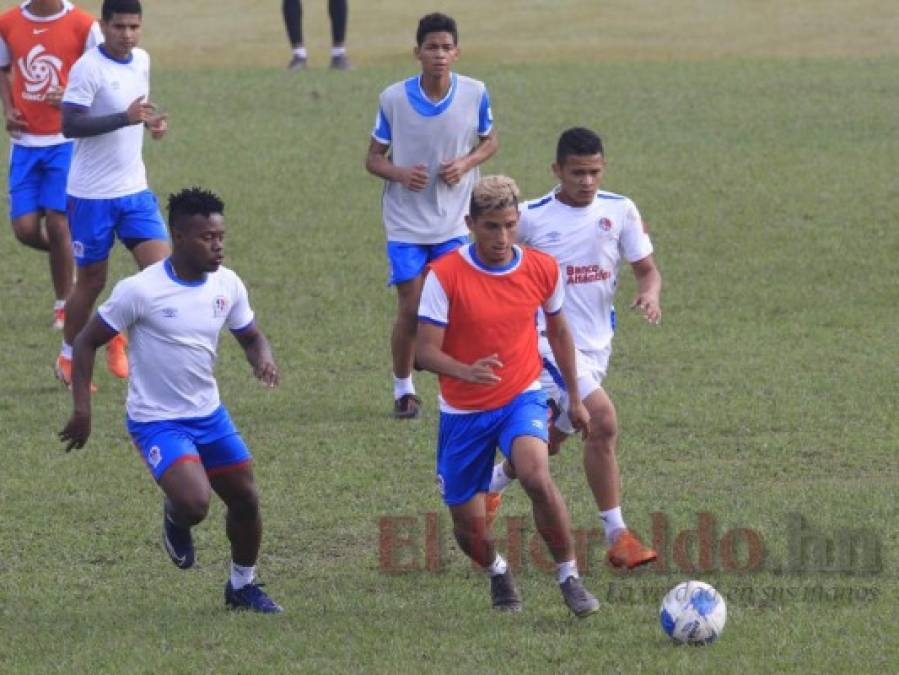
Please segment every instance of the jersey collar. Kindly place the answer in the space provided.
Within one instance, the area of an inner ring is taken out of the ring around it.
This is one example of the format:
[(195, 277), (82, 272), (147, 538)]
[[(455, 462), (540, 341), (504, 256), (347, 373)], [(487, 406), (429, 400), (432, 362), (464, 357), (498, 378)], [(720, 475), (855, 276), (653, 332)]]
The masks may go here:
[(59, 12), (53, 15), (45, 17), (41, 16), (37, 16), (30, 12), (27, 8), (30, 3), (30, 0), (26, 0), (20, 5), (20, 9), (24, 17), (29, 21), (43, 23), (54, 21), (62, 17), (73, 9), (73, 5), (68, 0), (64, 0), (63, 5), (63, 9)]

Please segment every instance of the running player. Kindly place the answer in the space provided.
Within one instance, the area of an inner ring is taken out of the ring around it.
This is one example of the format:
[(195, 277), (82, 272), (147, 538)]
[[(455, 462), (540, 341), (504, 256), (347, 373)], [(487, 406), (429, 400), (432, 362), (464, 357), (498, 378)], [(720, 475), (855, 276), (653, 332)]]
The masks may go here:
[(387, 237), (386, 249), (390, 267), (389, 283), (397, 288), (398, 308), (391, 339), (394, 380), (394, 418), (403, 419), (418, 417), (421, 401), (416, 395), (412, 380), (413, 356), (419, 302), (426, 264), (469, 241), (465, 218), (472, 188), (478, 177), (477, 167), (496, 153), (497, 145), (488, 93), (482, 82), (454, 73), (451, 68), (459, 56), (458, 31), (453, 18), (437, 13), (423, 17), (418, 24), (414, 53), (421, 65), (422, 74), (391, 85), (380, 94), (379, 108), (366, 161), (367, 171), (386, 180), (381, 208)]
[[(551, 193), (523, 205), (518, 240), (555, 257), (562, 270), (566, 288), (566, 310), (577, 350), (577, 395), (559, 378), (559, 365), (544, 338), (539, 343), (544, 366), (541, 381), (545, 391), (562, 409), (550, 433), (550, 452), (554, 455), (563, 439), (574, 431), (568, 412), (574, 400), (581, 398), (591, 417), (590, 429), (584, 443), (584, 470), (600, 513), (608, 545), (607, 558), (615, 568), (632, 569), (656, 560), (656, 552), (643, 544), (624, 522), (620, 502), (620, 476), (616, 452), (618, 429), (615, 407), (601, 384), (606, 375), (615, 325), (613, 301), (621, 258), (630, 263), (637, 282), (637, 295), (630, 307), (640, 310), (649, 322), (656, 325), (661, 319), (660, 299), (661, 277), (653, 258), (653, 247), (635, 204), (624, 196), (599, 190), (606, 165), (601, 138), (586, 128), (569, 128), (558, 140), (556, 160), (552, 168), (560, 183)], [(499, 494), (516, 474), (517, 470), (506, 462), (495, 465), (488, 501), (491, 518), (499, 506)]]
[[(100, 25), (106, 42), (85, 53), (73, 66), (63, 98), (63, 134), (77, 139), (67, 186), (67, 208), (77, 275), (74, 289), (67, 303), (63, 343), (55, 368), (57, 377), (68, 386), (71, 380), (71, 344), (88, 319), (95, 302), (106, 283), (109, 254), (116, 236), (130, 249), (140, 270), (166, 257), (169, 252), (168, 238), (155, 196), (148, 188), (142, 155), (143, 127), (147, 127), (154, 139), (161, 139), (167, 131), (167, 118), (148, 100), (150, 63), (147, 52), (137, 47), (141, 35), (142, 9), (139, 0), (103, 0)], [(128, 363), (124, 351), (124, 337), (119, 336), (109, 345), (107, 363), (112, 374), (123, 378), (128, 376)]]
[(102, 39), (99, 27), (91, 15), (64, 0), (31, 0), (0, 14), (0, 96), (4, 109), (6, 125), (11, 141), (9, 184), (10, 219), (16, 238), (26, 246), (49, 253), (50, 272), (55, 294), (53, 327), (62, 330), (64, 322), (65, 302), (71, 292), (74, 269), (70, 236), (66, 215), (66, 182), (72, 155), (72, 143), (63, 136), (61, 129), (60, 101), (71, 67), (85, 51), (97, 45)]
[(223, 267), (224, 205), (215, 194), (193, 187), (169, 198), (169, 219), (174, 245), (173, 255), (116, 284), (112, 294), (75, 341), (72, 386), (75, 412), (60, 436), (69, 449), (83, 447), (90, 434), (91, 412), (90, 380), (97, 349), (123, 330), (131, 334), (131, 373), (127, 403), (127, 429), (164, 495), (163, 544), (176, 566), (186, 570), (196, 562), (190, 528), (205, 519), (213, 490), (227, 506), (226, 530), (232, 550), (231, 574), (225, 588), (226, 606), (272, 614), (282, 611), (254, 581), (262, 530), (257, 491), (251, 467), (251, 455), (220, 399), (213, 372), (220, 329), (226, 324), (244, 350), (257, 378), (272, 388), (280, 380), (267, 338), (258, 330), (245, 286), (235, 272)]
[(568, 510), (549, 473), (547, 443), (548, 407), (538, 379), (542, 370), (533, 318), (540, 307), (546, 312), (546, 336), (567, 386), (573, 394), (569, 415), (574, 428), (585, 430), (590, 420), (577, 392), (574, 344), (561, 311), (565, 286), (553, 257), (514, 245), (518, 221), (518, 188), (509, 177), (493, 176), (482, 179), (474, 187), (467, 221), (476, 241), (432, 263), (422, 292), (416, 350), (418, 364), (440, 375), (440, 418), (437, 457), (437, 479), (453, 520), (455, 537), (463, 551), (490, 574), (493, 607), (503, 610), (520, 611), (521, 600), (508, 565), (495, 549), (485, 521), (485, 499), (496, 449), (513, 462), (532, 504), (536, 524), (557, 565), (557, 577), (564, 600), (572, 612), (581, 618), (597, 611), (599, 603), (584, 587), (578, 575)]

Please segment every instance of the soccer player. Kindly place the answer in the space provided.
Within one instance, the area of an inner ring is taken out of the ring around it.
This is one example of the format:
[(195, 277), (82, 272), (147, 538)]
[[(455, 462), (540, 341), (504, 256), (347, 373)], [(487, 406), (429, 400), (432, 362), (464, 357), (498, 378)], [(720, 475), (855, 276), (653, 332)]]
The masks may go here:
[[(615, 407), (601, 384), (606, 375), (615, 325), (613, 301), (621, 258), (630, 263), (639, 288), (631, 307), (640, 311), (652, 325), (661, 320), (660, 295), (662, 280), (653, 258), (653, 247), (635, 203), (626, 197), (600, 190), (606, 164), (601, 138), (586, 128), (571, 128), (560, 135), (553, 171), (560, 184), (544, 197), (524, 204), (519, 229), (519, 241), (553, 256), (561, 266), (566, 286), (566, 310), (577, 350), (576, 364), (578, 388), (576, 393), (559, 378), (559, 364), (545, 338), (539, 342), (544, 369), (540, 379), (550, 399), (558, 402), (562, 411), (551, 430), (550, 453), (555, 454), (564, 438), (574, 431), (569, 412), (574, 401), (582, 399), (590, 415), (590, 428), (584, 444), (584, 470), (600, 513), (608, 545), (607, 558), (615, 568), (632, 569), (656, 560), (656, 552), (645, 545), (627, 528), (621, 512), (619, 467), (616, 455), (618, 428)], [(500, 504), (498, 494), (519, 471), (507, 462), (495, 466), (488, 501), (491, 518)]]
[[(292, 49), (292, 56), (287, 69), (293, 71), (303, 70), (307, 67), (308, 55), (304, 45), (302, 25), (302, 0), (282, 0), (282, 13), (285, 26)], [(328, 9), (331, 25), (332, 42), (330, 68), (336, 70), (349, 70), (351, 66), (346, 52), (345, 43), (348, 15), (348, 0), (329, 0)]]
[(75, 341), (73, 368), (74, 412), (60, 436), (68, 449), (83, 447), (90, 435), (91, 413), (90, 379), (97, 349), (123, 330), (131, 335), (131, 373), (127, 403), (127, 429), (164, 495), (163, 545), (176, 566), (185, 570), (196, 562), (190, 528), (206, 517), (212, 490), (227, 506), (226, 530), (232, 551), (231, 574), (225, 588), (226, 606), (274, 614), (283, 611), (254, 582), (262, 529), (257, 490), (251, 468), (251, 455), (221, 400), (213, 372), (220, 329), (226, 324), (243, 349), (256, 377), (271, 388), (280, 380), (268, 341), (257, 326), (244, 283), (233, 271), (222, 266), (225, 234), (224, 205), (216, 195), (196, 187), (169, 197), (169, 220), (174, 246), (171, 256), (116, 284), (111, 295)]
[[(148, 100), (150, 60), (147, 52), (137, 47), (141, 33), (142, 9), (139, 0), (104, 0), (101, 11), (101, 29), (106, 42), (85, 53), (73, 66), (63, 98), (63, 132), (67, 138), (77, 138), (67, 186), (67, 209), (77, 273), (74, 289), (67, 303), (63, 343), (55, 368), (57, 376), (67, 387), (71, 381), (71, 344), (88, 319), (95, 302), (106, 283), (108, 257), (116, 236), (130, 249), (140, 270), (162, 259), (169, 254), (168, 238), (155, 196), (148, 188), (142, 155), (143, 127), (147, 127), (154, 139), (161, 139), (167, 131), (167, 118)], [(124, 352), (125, 338), (119, 335), (107, 349), (107, 365), (114, 376), (128, 377), (128, 362)]]
[(472, 187), (478, 179), (477, 167), (496, 153), (497, 145), (487, 89), (482, 82), (456, 74), (451, 69), (460, 54), (456, 21), (438, 12), (423, 17), (418, 24), (414, 54), (421, 64), (421, 74), (391, 85), (381, 93), (379, 108), (366, 161), (367, 171), (386, 180), (381, 206), (387, 238), (386, 249), (391, 271), (389, 283), (397, 288), (398, 306), (391, 340), (394, 380), (394, 418), (403, 419), (418, 417), (421, 401), (416, 395), (412, 380), (413, 354), (417, 323), (417, 312), (426, 263), (469, 242), (465, 218)]
[(552, 256), (514, 245), (518, 222), (518, 188), (512, 179), (500, 175), (483, 178), (474, 187), (467, 221), (476, 241), (432, 263), (422, 293), (415, 355), (420, 366), (439, 374), (441, 408), (437, 457), (437, 479), (453, 520), (455, 537), (463, 551), (490, 574), (493, 607), (518, 612), (522, 603), (507, 563), (496, 551), (485, 523), (485, 494), (489, 486), (496, 447), (513, 463), (532, 504), (536, 525), (556, 562), (561, 593), (570, 610), (580, 618), (598, 610), (599, 603), (584, 587), (578, 575), (567, 508), (549, 473), (547, 443), (548, 407), (538, 379), (542, 369), (533, 318), (540, 307), (546, 312), (546, 334), (566, 384), (574, 394), (568, 414), (575, 429), (585, 430), (590, 419), (577, 394), (574, 345), (561, 310), (564, 296), (564, 281)]
[(0, 14), (0, 93), (11, 143), (8, 183), (11, 221), (16, 238), (26, 246), (49, 253), (50, 272), (55, 294), (53, 328), (63, 329), (65, 302), (71, 291), (74, 267), (66, 210), (66, 181), (72, 155), (72, 144), (61, 133), (60, 98), (72, 66), (79, 57), (102, 40), (99, 27), (91, 15), (64, 0), (31, 0)]

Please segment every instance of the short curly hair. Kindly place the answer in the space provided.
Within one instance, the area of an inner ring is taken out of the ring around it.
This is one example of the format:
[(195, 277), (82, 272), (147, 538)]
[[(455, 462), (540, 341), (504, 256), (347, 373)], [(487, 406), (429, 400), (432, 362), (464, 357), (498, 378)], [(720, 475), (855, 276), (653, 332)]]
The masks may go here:
[(178, 228), (188, 219), (192, 216), (199, 214), (207, 217), (213, 213), (224, 214), (224, 203), (216, 194), (209, 190), (195, 186), (186, 188), (177, 193), (168, 195), (168, 218), (170, 227)]

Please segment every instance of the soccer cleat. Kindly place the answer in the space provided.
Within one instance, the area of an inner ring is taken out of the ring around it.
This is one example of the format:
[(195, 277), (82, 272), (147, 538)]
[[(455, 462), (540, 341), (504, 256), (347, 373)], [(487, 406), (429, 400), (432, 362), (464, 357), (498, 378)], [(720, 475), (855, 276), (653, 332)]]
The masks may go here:
[(420, 414), (421, 401), (415, 394), (406, 394), (395, 400), (393, 415), (394, 419), (411, 419), (418, 418)]
[(615, 568), (622, 569), (633, 569), (639, 566), (655, 561), (657, 557), (656, 551), (644, 545), (637, 536), (627, 529), (619, 532), (614, 544), (608, 549), (607, 558), (610, 565)]
[(181, 569), (187, 569), (193, 566), (195, 562), (195, 551), (190, 528), (180, 527), (171, 520), (168, 514), (164, 509), (164, 517), (162, 535), (162, 541), (164, 548), (175, 565)]
[(287, 67), (287, 70), (293, 72), (304, 70), (307, 68), (307, 57), (294, 54), (291, 59)]
[(598, 600), (590, 593), (585, 589), (580, 578), (572, 576), (559, 585), (565, 603), (574, 615), (579, 618), (583, 618), (592, 614), (599, 610), (600, 604)]
[(230, 580), (226, 583), (224, 596), (226, 605), (229, 609), (242, 610), (249, 610), (261, 613), (268, 613), (275, 614), (283, 612), (283, 608), (273, 601), (261, 588), (262, 584), (250, 583), (239, 589), (234, 589)]
[(511, 570), (507, 569), (506, 573), (490, 576), (492, 607), (500, 611), (515, 612), (520, 612), (522, 608), (521, 598), (512, 575)]
[[(72, 371), (72, 365), (71, 360), (59, 354), (54, 366), (54, 372), (56, 377), (66, 388), (71, 389)], [(90, 392), (94, 394), (97, 390), (96, 385), (91, 381), (90, 388)]]
[(51, 325), (53, 330), (62, 330), (64, 326), (65, 320), (65, 308), (54, 308), (54, 319)]
[(348, 58), (344, 53), (340, 55), (335, 55), (331, 57), (330, 65), (330, 69), (344, 71), (351, 70), (352, 67)]
[(118, 333), (107, 345), (107, 367), (110, 373), (121, 379), (126, 379), (129, 374), (129, 369), (127, 356), (125, 350), (127, 343), (127, 339), (124, 334)]
[(491, 531), (495, 519), (502, 500), (502, 494), (495, 492), (487, 492), (485, 496), (486, 526), (487, 532)]

